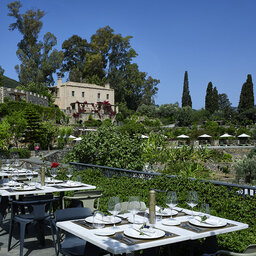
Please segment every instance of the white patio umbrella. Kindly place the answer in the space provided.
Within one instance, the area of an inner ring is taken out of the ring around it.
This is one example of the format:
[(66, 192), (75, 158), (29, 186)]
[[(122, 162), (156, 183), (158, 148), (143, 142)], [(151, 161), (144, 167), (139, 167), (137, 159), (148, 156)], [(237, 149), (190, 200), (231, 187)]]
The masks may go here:
[(81, 141), (83, 139), (80, 137), (76, 138), (75, 137), (74, 141)]
[(199, 138), (211, 138), (211, 136), (207, 134), (202, 134), (204, 135), (200, 135)]
[(234, 136), (227, 133), (224, 134), (219, 137), (222, 138), (229, 138)]
[(71, 136), (70, 134), (69, 139), (75, 139), (76, 137), (72, 135)]
[(186, 139), (190, 137), (188, 136), (183, 134), (176, 137), (180, 139)]
[(240, 135), (239, 134), (238, 138), (247, 138), (251, 137), (251, 136), (244, 133)]
[(149, 137), (145, 135), (141, 135), (141, 138), (149, 138)]

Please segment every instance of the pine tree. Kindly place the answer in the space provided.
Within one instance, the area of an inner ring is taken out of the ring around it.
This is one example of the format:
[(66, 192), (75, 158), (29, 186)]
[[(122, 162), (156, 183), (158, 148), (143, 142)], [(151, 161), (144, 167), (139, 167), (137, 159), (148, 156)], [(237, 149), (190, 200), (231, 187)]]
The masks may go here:
[(189, 90), (188, 75), (187, 71), (185, 71), (184, 80), (183, 90), (182, 101), (182, 107), (190, 106), (192, 109), (192, 102)]
[(243, 85), (241, 90), (239, 103), (238, 108), (238, 112), (241, 113), (249, 109), (254, 108), (254, 96), (253, 87), (252, 78), (250, 74), (247, 75), (247, 79), (246, 81)]

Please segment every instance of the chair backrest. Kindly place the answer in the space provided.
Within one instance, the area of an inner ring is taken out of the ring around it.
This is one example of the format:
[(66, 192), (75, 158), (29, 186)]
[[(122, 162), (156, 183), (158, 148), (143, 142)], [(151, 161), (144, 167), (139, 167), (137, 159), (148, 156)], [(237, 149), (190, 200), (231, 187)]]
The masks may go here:
[[(82, 203), (82, 206), (85, 207), (90, 208), (92, 212), (99, 208), (99, 199), (102, 195), (102, 191), (98, 190), (89, 190), (87, 191), (76, 191), (72, 197), (64, 197), (63, 199), (67, 198), (68, 199), (79, 201), (83, 202)], [(95, 207), (95, 202), (97, 199), (97, 203)]]
[(82, 208), (68, 208), (60, 210), (57, 210), (54, 214), (55, 219), (54, 217), (55, 222), (71, 220), (80, 219), (85, 218), (91, 215), (92, 215), (91, 211), (89, 208), (85, 208), (81, 207)]
[[(121, 212), (119, 213), (123, 214), (121, 213), (125, 213), (129, 212), (128, 209), (128, 202), (126, 201), (124, 202), (119, 203), (121, 204)], [(140, 211), (145, 211), (147, 208), (145, 203), (144, 202), (140, 202)]]
[(22, 201), (14, 200), (11, 201), (12, 211), (12, 218), (14, 215), (14, 208), (12, 207), (16, 206), (27, 207), (29, 213), (34, 220), (38, 220), (45, 219), (47, 215), (46, 216), (46, 212), (51, 211), (52, 206), (52, 202), (56, 200), (51, 193), (51, 195), (46, 194), (48, 195), (31, 196), (27, 196), (22, 199)]

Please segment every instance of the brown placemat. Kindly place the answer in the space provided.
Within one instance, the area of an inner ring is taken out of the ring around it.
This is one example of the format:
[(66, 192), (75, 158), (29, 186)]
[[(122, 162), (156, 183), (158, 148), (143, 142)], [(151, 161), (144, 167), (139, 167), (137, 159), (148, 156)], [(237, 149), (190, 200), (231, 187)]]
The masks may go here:
[(186, 222), (182, 222), (179, 226), (176, 226), (190, 231), (192, 231), (197, 233), (201, 233), (211, 231), (222, 229), (224, 228), (236, 226), (235, 224), (227, 223), (228, 224), (222, 227), (200, 227), (192, 224), (187, 221)]

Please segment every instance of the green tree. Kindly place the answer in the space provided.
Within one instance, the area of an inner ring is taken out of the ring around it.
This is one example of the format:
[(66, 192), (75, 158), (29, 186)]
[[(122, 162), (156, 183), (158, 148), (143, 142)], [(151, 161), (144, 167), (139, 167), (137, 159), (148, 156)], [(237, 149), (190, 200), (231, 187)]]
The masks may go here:
[(247, 75), (247, 79), (246, 81), (243, 85), (241, 90), (239, 103), (238, 108), (238, 112), (241, 113), (251, 108), (254, 108), (254, 96), (253, 87), (252, 78), (250, 74)]
[(92, 83), (102, 85), (107, 82), (110, 83), (111, 88), (115, 89), (115, 101), (119, 103), (125, 103), (129, 109), (136, 110), (140, 104), (150, 104), (154, 103), (154, 97), (158, 89), (157, 87), (159, 80), (153, 78), (146, 73), (140, 71), (138, 65), (132, 62), (137, 55), (137, 54), (130, 44), (131, 36), (124, 37), (120, 34), (115, 34), (113, 29), (108, 26), (99, 29), (91, 37), (90, 42), (76, 35), (73, 36), (64, 42), (62, 46), (64, 53), (64, 60), (61, 71), (69, 73), (69, 80), (74, 81)]
[(4, 70), (0, 65), (0, 87), (5, 85), (3, 83), (4, 75)]
[(41, 123), (40, 115), (36, 112), (34, 108), (30, 107), (27, 107), (24, 111), (24, 118), (26, 119), (27, 125), (24, 134), (24, 142), (29, 144), (30, 149), (33, 149), (35, 144), (41, 142), (43, 133)]
[(8, 15), (15, 18), (16, 22), (12, 23), (9, 27), (10, 30), (14, 30), (17, 29), (22, 35), (22, 40), (18, 43), (18, 47), (17, 54), (18, 58), (21, 62), (21, 64), (16, 66), (15, 68), (18, 73), (20, 82), (25, 85), (29, 82), (34, 82), (38, 86), (44, 84), (46, 85), (53, 84), (53, 75), (60, 66), (62, 62), (63, 58), (63, 53), (58, 51), (52, 48), (57, 44), (56, 37), (48, 31), (43, 37), (43, 41), (39, 41), (38, 38), (43, 24), (41, 20), (44, 15), (44, 11), (39, 9), (35, 10), (28, 10), (23, 14), (20, 13), (20, 9), (22, 6), (20, 1), (15, 1), (7, 5), (9, 10)]
[(23, 112), (19, 111), (15, 111), (17, 112), (13, 112), (12, 115), (10, 115), (6, 116), (6, 119), (10, 125), (10, 131), (12, 135), (12, 137), (15, 143), (16, 147), (18, 147), (18, 142), (21, 138), (24, 133), (27, 126), (27, 122), (23, 115)]
[(182, 107), (184, 107), (188, 106), (192, 108), (192, 102), (189, 90), (188, 75), (187, 71), (185, 71), (184, 80), (183, 90), (182, 99)]
[(205, 100), (205, 109), (211, 113), (211, 114), (218, 110), (218, 92), (216, 87), (213, 88), (212, 82), (209, 82), (207, 88)]
[(6, 119), (5, 119), (1, 122), (0, 123), (0, 149), (4, 150), (8, 150), (9, 146), (10, 146), (10, 142), (11, 136), (10, 125)]

